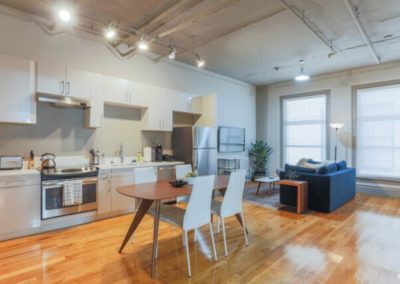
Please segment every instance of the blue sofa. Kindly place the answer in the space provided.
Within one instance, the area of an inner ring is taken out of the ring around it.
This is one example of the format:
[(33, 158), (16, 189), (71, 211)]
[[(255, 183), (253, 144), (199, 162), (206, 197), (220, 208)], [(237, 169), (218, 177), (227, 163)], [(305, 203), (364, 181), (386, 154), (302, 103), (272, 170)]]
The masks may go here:
[[(287, 179), (287, 172), (290, 171), (295, 172), (296, 176), (296, 180), (308, 181), (308, 208), (316, 211), (328, 213), (333, 211), (347, 202), (354, 198), (356, 189), (356, 172), (354, 168), (340, 167), (331, 167), (331, 170), (318, 171), (318, 173), (312, 170), (295, 166), (285, 165), (285, 171), (280, 172), (280, 179)], [(296, 191), (287, 186), (281, 186), (280, 193), (280, 202), (284, 205), (296, 206), (297, 198)], [(322, 175), (321, 172), (327, 172)]]

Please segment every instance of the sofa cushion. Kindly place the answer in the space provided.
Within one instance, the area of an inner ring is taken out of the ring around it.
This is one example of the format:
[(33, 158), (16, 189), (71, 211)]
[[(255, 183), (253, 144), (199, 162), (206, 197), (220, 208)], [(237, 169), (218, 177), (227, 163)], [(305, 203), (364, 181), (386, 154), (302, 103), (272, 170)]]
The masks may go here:
[(323, 163), (314, 163), (306, 162), (303, 167), (311, 169), (313, 169), (317, 172), (320, 168), (326, 165), (326, 164), (322, 162)]
[(318, 169), (317, 174), (321, 174), (321, 175), (330, 173), (335, 172), (338, 170), (338, 169), (336, 164), (329, 164), (331, 165), (326, 165)]
[(341, 161), (337, 163), (336, 162), (337, 168), (338, 172), (340, 170), (346, 169), (347, 168), (347, 164), (346, 161), (343, 160)]
[(308, 158), (302, 158), (297, 162), (296, 166), (298, 166), (303, 167), (305, 163), (312, 161), (312, 159)]
[(285, 165), (285, 171), (286, 173), (290, 172), (307, 173), (311, 173), (315, 174), (317, 170), (313, 169), (302, 167), (286, 164)]

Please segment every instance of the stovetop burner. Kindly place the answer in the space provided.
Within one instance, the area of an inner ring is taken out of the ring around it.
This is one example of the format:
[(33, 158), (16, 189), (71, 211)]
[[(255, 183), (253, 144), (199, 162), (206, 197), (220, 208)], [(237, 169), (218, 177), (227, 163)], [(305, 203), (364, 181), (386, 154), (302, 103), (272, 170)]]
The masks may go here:
[(43, 180), (56, 179), (78, 178), (82, 177), (86, 177), (97, 176), (99, 170), (95, 167), (90, 167), (92, 166), (88, 167), (84, 167), (62, 168), (58, 168), (42, 169), (41, 173), (42, 177)]

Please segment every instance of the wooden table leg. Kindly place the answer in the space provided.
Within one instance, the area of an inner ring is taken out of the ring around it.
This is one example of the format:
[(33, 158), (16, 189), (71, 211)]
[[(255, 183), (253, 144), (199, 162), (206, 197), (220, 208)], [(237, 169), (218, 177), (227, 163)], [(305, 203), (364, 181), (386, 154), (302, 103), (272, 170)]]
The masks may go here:
[(127, 243), (132, 235), (133, 234), (140, 223), (153, 202), (153, 200), (142, 200), (142, 201), (138, 210), (136, 213), (134, 218), (123, 241), (119, 250), (119, 253), (121, 253)]
[(256, 193), (257, 196), (259, 194), (259, 190), (262, 183), (263, 182), (259, 182), (258, 185)]
[(158, 234), (159, 226), (160, 210), (161, 200), (157, 200), (156, 203), (156, 208), (154, 218), (153, 240), (152, 262), (151, 273), (151, 277), (154, 278), (156, 261), (156, 256), (158, 248)]

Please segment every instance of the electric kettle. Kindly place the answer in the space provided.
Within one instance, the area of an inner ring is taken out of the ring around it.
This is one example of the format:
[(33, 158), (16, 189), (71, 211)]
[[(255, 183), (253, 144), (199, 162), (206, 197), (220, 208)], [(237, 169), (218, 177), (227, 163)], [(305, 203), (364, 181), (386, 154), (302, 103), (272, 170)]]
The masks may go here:
[(56, 168), (56, 164), (55, 160), (56, 156), (54, 154), (50, 153), (46, 153), (42, 155), (40, 161), (41, 159), (41, 165), (42, 169)]

